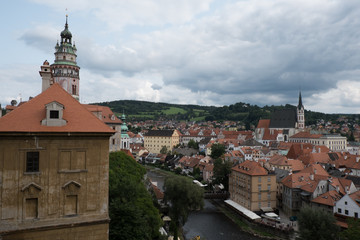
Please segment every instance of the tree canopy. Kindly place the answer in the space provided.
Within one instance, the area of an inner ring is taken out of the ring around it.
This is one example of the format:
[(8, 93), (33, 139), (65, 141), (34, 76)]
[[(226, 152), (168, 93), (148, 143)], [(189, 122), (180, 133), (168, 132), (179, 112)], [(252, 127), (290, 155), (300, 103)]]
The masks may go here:
[(360, 221), (359, 219), (349, 218), (347, 221), (348, 225), (348, 229), (344, 230), (340, 235), (342, 240), (360, 240)]
[(161, 154), (167, 154), (168, 152), (168, 150), (166, 146), (165, 145), (163, 146), (162, 147), (160, 151)]
[(143, 177), (146, 172), (146, 170), (132, 158), (122, 152), (115, 152), (110, 154), (109, 185), (109, 200), (110, 228), (109, 235), (110, 239), (155, 239), (159, 237), (159, 229), (162, 223), (158, 210), (154, 207), (151, 195), (146, 189), (143, 181)]
[(199, 147), (198, 142), (195, 142), (192, 138), (190, 141), (189, 139), (188, 146), (189, 148), (198, 149), (199, 149)]
[(184, 177), (177, 176), (173, 176), (166, 179), (164, 183), (164, 198), (165, 202), (170, 202), (169, 206), (169, 211), (172, 222), (171, 229), (174, 234), (174, 239), (177, 239), (179, 226), (184, 225), (189, 215), (190, 211), (203, 208), (204, 203), (203, 199), (204, 195), (203, 189), (196, 185), (191, 182), (191, 180)]
[(338, 226), (336, 224), (336, 220), (334, 216), (330, 213), (308, 207), (303, 207), (298, 216), (300, 239), (307, 240), (324, 240), (337, 239), (337, 237), (339, 230)]
[(223, 184), (226, 191), (228, 191), (229, 181), (229, 176), (231, 172), (232, 164), (230, 161), (223, 161), (223, 160), (219, 158), (215, 160), (214, 165), (214, 183), (219, 184)]
[(214, 159), (220, 158), (225, 152), (225, 146), (223, 144), (215, 143), (213, 145), (212, 143), (211, 150), (211, 157)]

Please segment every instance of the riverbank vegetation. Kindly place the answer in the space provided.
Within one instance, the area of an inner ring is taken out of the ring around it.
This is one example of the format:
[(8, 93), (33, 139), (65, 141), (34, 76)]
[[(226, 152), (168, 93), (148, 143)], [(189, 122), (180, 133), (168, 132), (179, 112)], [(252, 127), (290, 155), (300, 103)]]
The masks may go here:
[(146, 172), (145, 168), (123, 152), (110, 153), (109, 182), (109, 213), (110, 217), (109, 238), (118, 240), (125, 239), (161, 239), (159, 229), (163, 224), (158, 210), (153, 204), (152, 198), (145, 186), (143, 178)]

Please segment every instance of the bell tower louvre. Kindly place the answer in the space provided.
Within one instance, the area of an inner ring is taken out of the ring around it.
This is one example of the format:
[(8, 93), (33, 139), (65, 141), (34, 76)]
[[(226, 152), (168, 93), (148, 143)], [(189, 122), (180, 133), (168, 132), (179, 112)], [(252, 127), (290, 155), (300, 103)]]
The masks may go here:
[(41, 71), (39, 72), (42, 78), (42, 91), (46, 90), (49, 87), (54, 83), (58, 83), (66, 91), (76, 99), (79, 100), (79, 81), (80, 79), (79, 74), (80, 68), (77, 64), (76, 59), (77, 55), (76, 54), (77, 49), (74, 42), (72, 44), (72, 35), (69, 29), (68, 22), (68, 15), (66, 15), (66, 21), (64, 30), (60, 33), (61, 41), (56, 43), (55, 50), (55, 59), (54, 63), (49, 66), (49, 64), (46, 60), (41, 67)]

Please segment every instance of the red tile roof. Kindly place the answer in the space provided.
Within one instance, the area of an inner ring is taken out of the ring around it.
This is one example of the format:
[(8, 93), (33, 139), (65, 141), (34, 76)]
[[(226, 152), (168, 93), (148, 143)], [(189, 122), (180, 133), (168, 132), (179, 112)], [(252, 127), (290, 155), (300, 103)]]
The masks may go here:
[(298, 133), (293, 135), (289, 138), (319, 138), (323, 135), (321, 134), (311, 134), (308, 132), (300, 132)]
[(273, 155), (269, 161), (270, 164), (277, 166), (288, 166), (290, 165), (287, 158), (285, 157), (287, 156), (279, 155), (274, 155), (274, 157)]
[[(123, 122), (119, 119), (118, 119), (109, 107), (105, 106), (96, 105), (92, 105), (82, 104), (85, 108), (91, 112), (97, 113), (95, 112), (101, 112), (102, 119), (101, 120), (106, 123), (110, 124), (112, 123), (116, 124), (120, 124)], [(114, 118), (111, 117), (114, 116)]]
[(324, 168), (319, 164), (313, 164), (309, 166), (299, 172), (300, 173), (308, 173), (317, 175), (326, 176), (330, 176)]
[(261, 176), (268, 175), (268, 171), (257, 162), (247, 160), (242, 163), (232, 168), (232, 170), (238, 172), (243, 173), (247, 175), (257, 176)]
[[(37, 96), (26, 103), (18, 107), (0, 119), (0, 132), (4, 132), (8, 133), (13, 132), (23, 132), (27, 133), (32, 132), (64, 132), (71, 133), (69, 132), (78, 133), (116, 133), (96, 117), (70, 95), (58, 84), (53, 84), (52, 86)], [(46, 118), (46, 110), (45, 105), (54, 101), (60, 103), (64, 106), (63, 115), (63, 119), (67, 121), (66, 125), (62, 126), (46, 126), (41, 124), (41, 121)]]
[(349, 195), (349, 196), (353, 201), (354, 199), (354, 201), (360, 208), (360, 190), (358, 191), (357, 191)]
[(269, 128), (270, 124), (270, 119), (260, 119), (258, 123), (257, 129), (258, 128)]
[(304, 169), (304, 163), (303, 165), (302, 161), (298, 160), (288, 160), (288, 162), (290, 165), (293, 172), (295, 172), (300, 171)]
[(342, 198), (342, 195), (337, 192), (336, 190), (332, 190), (325, 193), (310, 201), (312, 202), (324, 205), (331, 206), (335, 206), (335, 203)]

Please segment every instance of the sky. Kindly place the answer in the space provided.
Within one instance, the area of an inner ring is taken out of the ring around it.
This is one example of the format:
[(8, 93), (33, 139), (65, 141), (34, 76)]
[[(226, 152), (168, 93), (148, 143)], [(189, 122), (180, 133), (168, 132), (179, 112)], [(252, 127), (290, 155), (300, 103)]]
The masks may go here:
[(176, 1), (162, 0), (60, 0), (13, 0), (2, 2), (0, 10), (0, 24), (1, 34), (0, 83), (1, 87), (0, 102), (3, 108), (13, 99), (24, 101), (39, 94), (41, 89), (40, 67), (44, 61), (54, 62), (55, 45), (65, 24), (65, 15), (68, 14), (69, 29), (77, 48), (77, 62), (80, 67), (80, 102), (89, 103), (120, 100), (140, 100), (156, 102), (221, 106), (242, 102), (260, 105), (297, 105), (299, 90), (302, 95), (305, 109), (329, 113), (360, 113), (360, 1), (354, 0), (183, 0)]

